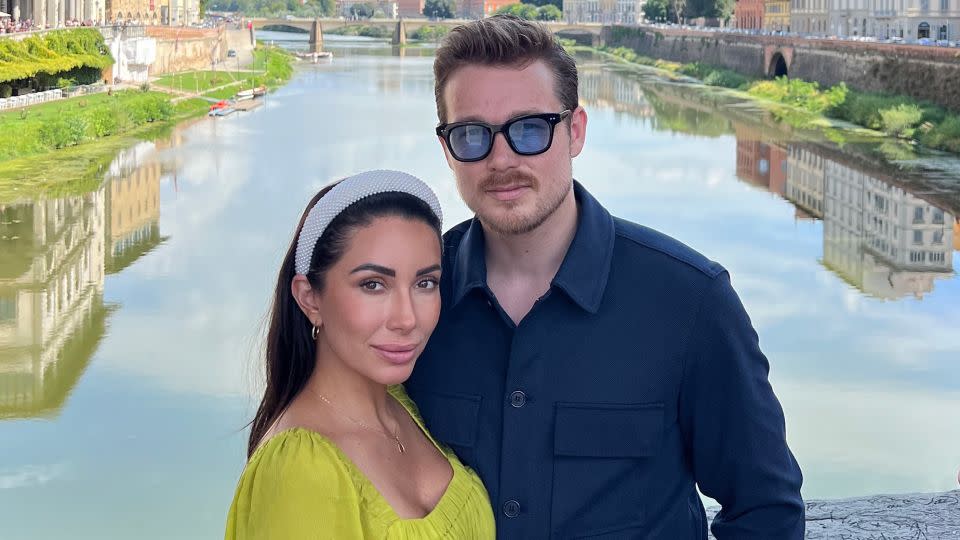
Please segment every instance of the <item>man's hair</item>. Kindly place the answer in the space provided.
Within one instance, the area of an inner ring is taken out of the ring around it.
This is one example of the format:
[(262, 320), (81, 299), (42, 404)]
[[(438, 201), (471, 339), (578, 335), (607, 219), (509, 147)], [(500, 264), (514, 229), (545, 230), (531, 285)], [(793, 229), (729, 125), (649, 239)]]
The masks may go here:
[(575, 62), (543, 24), (521, 19), (512, 15), (498, 15), (467, 23), (453, 29), (437, 50), (434, 64), (435, 92), (438, 116), (441, 123), (448, 122), (444, 93), (447, 82), (455, 71), (467, 65), (500, 66), (521, 66), (542, 60), (554, 74), (554, 92), (564, 109), (575, 110), (578, 105), (578, 77)]

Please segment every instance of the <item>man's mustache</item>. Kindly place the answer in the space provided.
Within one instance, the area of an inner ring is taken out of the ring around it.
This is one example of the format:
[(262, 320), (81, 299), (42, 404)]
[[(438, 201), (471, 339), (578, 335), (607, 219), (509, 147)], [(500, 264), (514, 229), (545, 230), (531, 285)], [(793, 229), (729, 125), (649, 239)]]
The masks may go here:
[(488, 175), (481, 181), (480, 186), (482, 191), (494, 190), (507, 187), (526, 186), (536, 188), (538, 184), (537, 180), (534, 176), (518, 171), (512, 171), (504, 173), (495, 173)]

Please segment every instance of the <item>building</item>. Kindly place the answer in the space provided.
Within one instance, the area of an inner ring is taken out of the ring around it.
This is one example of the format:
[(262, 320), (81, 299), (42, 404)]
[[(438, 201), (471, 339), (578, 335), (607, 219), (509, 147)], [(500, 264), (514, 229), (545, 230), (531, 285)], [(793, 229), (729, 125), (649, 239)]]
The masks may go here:
[(160, 208), (160, 180), (162, 173), (160, 161), (151, 157), (157, 145), (145, 142), (121, 152), (110, 165), (106, 178), (105, 265), (106, 274), (113, 274), (119, 272), (162, 243), (159, 226)]
[(42, 28), (54, 28), (65, 25), (67, 21), (102, 21), (105, 7), (104, 0), (0, 0), (0, 11), (10, 14), (14, 21), (32, 21), (35, 27)]
[(568, 23), (595, 22), (610, 24), (636, 24), (643, 21), (643, 6), (646, 0), (563, 0), (563, 17)]
[(736, 28), (751, 30), (759, 30), (764, 28), (763, 23), (765, 4), (764, 0), (737, 0), (734, 9), (734, 24)]
[(903, 10), (894, 24), (898, 31), (905, 31), (904, 37), (913, 39), (920, 38), (928, 38), (934, 40), (960, 40), (960, 0), (901, 0), (904, 4)]
[(0, 0), (0, 10), (11, 14), (15, 20), (31, 20), (38, 28), (52, 28), (63, 27), (69, 22), (90, 22), (95, 23), (132, 22), (140, 24), (183, 26), (196, 23), (200, 21), (199, 0)]
[(520, 0), (465, 0), (456, 3), (458, 14), (461, 18), (474, 19), (493, 15), (498, 10), (503, 7), (514, 4), (520, 3)]
[[(397, 14), (401, 17), (420, 17), (424, 15), (431, 16), (428, 14), (424, 14), (423, 11), (425, 4), (425, 0), (397, 0)], [(357, 3), (362, 3), (358, 1)]]
[(142, 24), (172, 26), (186, 26), (199, 22), (199, 0), (107, 0), (107, 21), (116, 22), (132, 22)]
[(765, 0), (764, 5), (763, 28), (766, 30), (776, 32), (787, 32), (791, 31), (790, 24), (790, 16), (791, 0)]
[(852, 36), (868, 36), (868, 20), (870, 12), (868, 2), (872, 3), (878, 0), (829, 0), (827, 35), (843, 37)]
[(802, 34), (813, 35), (826, 35), (829, 21), (829, 0), (791, 0), (790, 11), (790, 25), (791, 31)]

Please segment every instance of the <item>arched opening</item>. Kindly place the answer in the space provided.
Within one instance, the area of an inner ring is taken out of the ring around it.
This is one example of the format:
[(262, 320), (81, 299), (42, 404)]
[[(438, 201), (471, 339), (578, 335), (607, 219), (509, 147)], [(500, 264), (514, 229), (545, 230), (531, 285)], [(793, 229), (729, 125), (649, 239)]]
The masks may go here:
[(768, 73), (771, 77), (775, 78), (784, 76), (788, 76), (788, 71), (786, 61), (781, 53), (778, 52), (773, 55)]
[(927, 22), (923, 22), (918, 25), (917, 37), (918, 39), (925, 38), (930, 38), (930, 26)]
[(947, 25), (943, 25), (939, 27), (938, 36), (938, 40), (947, 40)]

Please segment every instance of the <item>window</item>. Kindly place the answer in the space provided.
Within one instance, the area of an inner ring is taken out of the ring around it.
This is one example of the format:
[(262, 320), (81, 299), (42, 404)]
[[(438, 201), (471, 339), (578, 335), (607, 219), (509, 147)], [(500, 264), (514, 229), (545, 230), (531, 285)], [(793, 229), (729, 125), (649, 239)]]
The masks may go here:
[(17, 312), (16, 293), (8, 296), (0, 296), (0, 322), (11, 321), (15, 320)]
[(944, 212), (939, 209), (934, 209), (933, 214), (933, 224), (944, 224)]
[(939, 244), (937, 245), (943, 244), (944, 231), (942, 230), (938, 230), (933, 232), (933, 239), (932, 243), (935, 244)]
[(922, 245), (923, 241), (923, 231), (919, 230), (915, 230), (914, 232), (913, 239), (913, 243), (916, 245)]
[(920, 223), (924, 223), (924, 211), (922, 207), (916, 207), (914, 213), (913, 223), (917, 224)]

